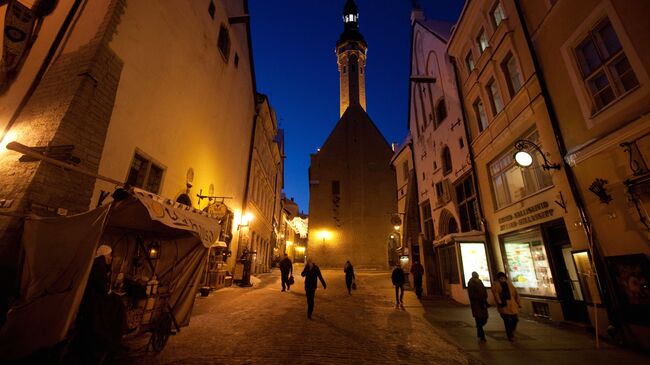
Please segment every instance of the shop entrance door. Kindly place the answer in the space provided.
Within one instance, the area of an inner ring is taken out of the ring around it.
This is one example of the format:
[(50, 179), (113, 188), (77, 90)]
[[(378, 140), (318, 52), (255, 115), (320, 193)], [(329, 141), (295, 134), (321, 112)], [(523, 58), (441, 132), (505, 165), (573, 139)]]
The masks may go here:
[(545, 225), (544, 230), (550, 247), (554, 269), (554, 274), (556, 287), (563, 311), (564, 319), (569, 321), (589, 323), (589, 319), (587, 310), (582, 293), (576, 268), (571, 255), (572, 249), (564, 222), (560, 220)]

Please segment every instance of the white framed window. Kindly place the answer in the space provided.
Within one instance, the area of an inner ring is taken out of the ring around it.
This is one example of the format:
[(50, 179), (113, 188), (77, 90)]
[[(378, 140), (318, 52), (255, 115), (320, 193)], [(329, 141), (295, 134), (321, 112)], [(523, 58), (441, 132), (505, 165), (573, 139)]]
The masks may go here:
[(465, 63), (469, 74), (475, 68), (475, 64), (473, 58), (473, 56), (471, 50), (470, 50), (466, 56), (465, 59)]
[(484, 29), (481, 29), (478, 36), (477, 36), (476, 40), (480, 54), (482, 54), (489, 45), (487, 35)]
[(502, 98), (499, 90), (495, 80), (491, 79), (488, 83), (486, 88), (487, 88), (488, 93), (493, 114), (495, 116), (502, 111), (504, 106)]
[(161, 185), (164, 172), (164, 168), (154, 163), (149, 159), (136, 151), (132, 160), (126, 182), (128, 185), (141, 188), (150, 192), (157, 194), (160, 192)]
[(501, 65), (504, 74), (505, 74), (509, 91), (511, 96), (515, 96), (521, 88), (523, 84), (523, 78), (517, 61), (515, 57), (510, 52), (504, 60)]
[(574, 49), (575, 55), (584, 84), (591, 98), (591, 113), (593, 114), (606, 107), (624, 94), (638, 86), (639, 82), (624, 51), (617, 35), (609, 19), (605, 18), (598, 23)]
[(482, 131), (487, 128), (488, 124), (488, 120), (485, 111), (482, 100), (478, 97), (473, 104), (473, 106), (474, 112), (476, 117), (479, 130), (480, 131)]
[(500, 1), (498, 1), (491, 12), (491, 16), (495, 29), (499, 26), (504, 19), (506, 19), (505, 13), (503, 9), (502, 5)]
[[(514, 146), (488, 165), (489, 172), (492, 184), (493, 194), (496, 209), (499, 209), (525, 198), (552, 185), (552, 180), (548, 171), (544, 170), (541, 166), (543, 163), (543, 156), (537, 154), (533, 154), (533, 164), (526, 168), (519, 167), (515, 162), (513, 157), (515, 152)], [(540, 145), (538, 132), (536, 130), (523, 138), (539, 145)]]

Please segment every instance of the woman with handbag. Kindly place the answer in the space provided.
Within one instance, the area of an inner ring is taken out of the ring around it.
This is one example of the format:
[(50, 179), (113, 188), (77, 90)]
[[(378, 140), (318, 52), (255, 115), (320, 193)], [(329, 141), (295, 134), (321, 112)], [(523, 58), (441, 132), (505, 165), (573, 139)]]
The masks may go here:
[(494, 299), (497, 305), (497, 309), (503, 319), (506, 332), (509, 341), (513, 341), (515, 331), (517, 326), (519, 309), (521, 307), (518, 293), (512, 283), (507, 278), (506, 274), (500, 271), (497, 275), (497, 282), (491, 287), (494, 295)]
[(347, 289), (350, 296), (352, 288), (356, 289), (354, 270), (349, 260), (347, 260), (344, 266), (345, 278)]

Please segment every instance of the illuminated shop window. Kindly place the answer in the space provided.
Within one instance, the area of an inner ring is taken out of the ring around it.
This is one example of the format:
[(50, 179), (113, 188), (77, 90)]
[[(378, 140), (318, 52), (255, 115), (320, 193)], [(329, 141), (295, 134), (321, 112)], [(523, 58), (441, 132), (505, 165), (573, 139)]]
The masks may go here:
[(557, 297), (548, 257), (539, 228), (537, 228), (523, 234), (517, 234), (504, 236), (502, 242), (502, 251), (505, 257), (507, 273), (513, 284), (520, 294), (548, 297)]
[(463, 285), (467, 287), (467, 283), (471, 277), (471, 273), (475, 271), (478, 273), (481, 280), (486, 287), (491, 287), (491, 280), (486, 251), (484, 243), (480, 242), (481, 243), (460, 243), (461, 257), (463, 277)]

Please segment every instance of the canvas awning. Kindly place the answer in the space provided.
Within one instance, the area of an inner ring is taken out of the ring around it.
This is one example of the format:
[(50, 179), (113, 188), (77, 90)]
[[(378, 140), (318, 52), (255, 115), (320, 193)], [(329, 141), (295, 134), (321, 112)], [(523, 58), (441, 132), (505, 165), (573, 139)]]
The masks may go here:
[[(218, 240), (221, 227), (218, 220), (207, 213), (138, 188), (133, 188), (133, 195), (137, 200), (129, 199), (113, 203), (113, 211), (109, 218), (108, 226), (136, 229), (143, 231), (165, 231), (173, 236), (174, 230), (181, 230), (190, 231), (200, 238), (205, 247), (212, 247), (219, 244)], [(151, 220), (141, 219), (144, 209)]]

